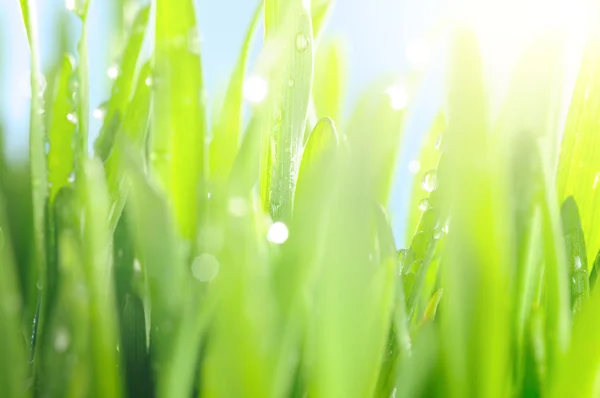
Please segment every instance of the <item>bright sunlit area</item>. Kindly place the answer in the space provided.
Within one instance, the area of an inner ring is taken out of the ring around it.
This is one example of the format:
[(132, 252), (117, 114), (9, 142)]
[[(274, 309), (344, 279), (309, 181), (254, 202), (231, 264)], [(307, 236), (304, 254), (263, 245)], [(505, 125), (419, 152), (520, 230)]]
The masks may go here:
[(595, 292), (600, 259), (600, 1), (587, 0), (0, 0), (0, 395), (4, 397), (157, 397), (600, 397), (600, 292)]

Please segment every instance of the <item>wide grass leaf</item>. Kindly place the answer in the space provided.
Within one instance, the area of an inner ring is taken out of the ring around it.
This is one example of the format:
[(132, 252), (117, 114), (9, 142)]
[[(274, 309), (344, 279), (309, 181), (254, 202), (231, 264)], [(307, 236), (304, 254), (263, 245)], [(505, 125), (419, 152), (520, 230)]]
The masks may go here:
[(157, 0), (156, 5), (155, 46), (154, 61), (156, 75), (153, 84), (154, 103), (152, 125), (153, 129), (150, 150), (151, 170), (168, 194), (168, 199), (174, 210), (179, 234), (186, 239), (192, 239), (195, 235), (198, 216), (198, 201), (200, 184), (204, 177), (206, 157), (205, 148), (206, 125), (204, 104), (199, 35), (195, 14), (194, 4), (193, 0)]
[(557, 190), (559, 202), (572, 195), (578, 205), (586, 244), (587, 258), (593, 258), (600, 248), (600, 231), (597, 226), (600, 222), (600, 194), (598, 188), (600, 181), (600, 134), (598, 134), (598, 120), (600, 113), (600, 39), (597, 35), (589, 38), (586, 50), (572, 98), (563, 138), (559, 160), (557, 176)]

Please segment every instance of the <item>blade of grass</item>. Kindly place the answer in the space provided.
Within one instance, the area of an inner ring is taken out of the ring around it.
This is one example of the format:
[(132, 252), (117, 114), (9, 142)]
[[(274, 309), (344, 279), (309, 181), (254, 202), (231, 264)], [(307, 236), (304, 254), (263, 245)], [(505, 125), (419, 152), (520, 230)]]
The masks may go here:
[(111, 242), (111, 233), (109, 229), (109, 197), (102, 166), (98, 159), (92, 160), (86, 159), (83, 164), (83, 173), (84, 179), (79, 189), (80, 200), (83, 205), (84, 226), (83, 231), (84, 255), (85, 271), (89, 289), (90, 301), (90, 351), (93, 362), (93, 381), (94, 391), (97, 397), (121, 397), (123, 391), (121, 376), (118, 371), (120, 362), (117, 350), (118, 340), (117, 318), (113, 284), (113, 278)]
[(120, 126), (123, 121), (125, 112), (134, 91), (134, 78), (148, 22), (150, 11), (149, 5), (142, 8), (138, 13), (131, 29), (130, 35), (119, 66), (119, 72), (113, 85), (110, 98), (105, 105), (104, 113), (104, 121), (94, 145), (94, 153), (103, 160), (107, 159), (114, 144), (114, 140)]
[(573, 197), (569, 196), (562, 204), (561, 211), (562, 224), (567, 257), (570, 266), (569, 270), (571, 297), (571, 305), (574, 313), (580, 311), (583, 304), (589, 294), (588, 265), (585, 242), (577, 205)]
[(573, 196), (579, 207), (587, 250), (587, 257), (592, 258), (600, 247), (600, 231), (597, 227), (600, 221), (600, 194), (597, 189), (600, 178), (600, 157), (596, 155), (600, 152), (600, 136), (597, 132), (597, 122), (600, 112), (600, 73), (598, 72), (600, 63), (600, 39), (597, 35), (589, 38), (586, 50), (579, 74), (568, 115), (560, 153), (557, 175), (557, 194), (560, 202), (569, 196)]
[[(298, 169), (300, 163), (306, 118), (313, 76), (313, 38), (310, 12), (305, 7), (301, 0), (284, 1), (280, 0), (265, 0), (265, 41), (284, 40), (283, 46), (277, 50), (283, 58), (279, 66), (282, 79), (274, 79), (270, 88), (274, 100), (271, 110), (271, 122), (264, 137), (263, 158), (261, 166), (261, 181), (260, 188), (263, 204), (274, 220), (289, 221), (292, 213), (292, 205)], [(294, 34), (287, 34), (285, 30), (294, 31)]]
[(242, 125), (242, 91), (248, 55), (258, 22), (263, 10), (263, 3), (261, 0), (253, 17), (246, 35), (236, 67), (231, 76), (224, 101), (213, 131), (213, 135), (209, 150), (210, 172), (211, 179), (224, 180), (229, 176), (238, 148), (238, 144), (240, 140)]
[(344, 71), (343, 67), (346, 63), (345, 55), (342, 49), (342, 45), (340, 41), (327, 41), (319, 45), (316, 50), (315, 59), (315, 66), (313, 92), (313, 99), (317, 118), (330, 117), (336, 123), (341, 123), (341, 112), (343, 103), (344, 87)]
[(0, 326), (0, 350), (2, 354), (2, 360), (0, 360), (0, 387), (7, 398), (19, 397), (30, 395), (25, 392), (27, 370), (25, 366), (27, 362), (27, 351), (21, 335), (22, 329), (21, 323), (22, 309), (22, 304), (12, 251), (11, 240), (5, 214), (4, 199), (0, 194), (0, 303)]
[(47, 156), (48, 160), (48, 179), (50, 186), (50, 203), (53, 203), (55, 197), (61, 188), (69, 184), (69, 178), (74, 169), (73, 158), (73, 136), (76, 125), (69, 120), (69, 115), (73, 114), (73, 108), (69, 101), (72, 95), (69, 83), (74, 70), (74, 59), (69, 55), (64, 55), (56, 81), (55, 92), (53, 96), (51, 117), (48, 130), (49, 151)]
[[(140, 154), (145, 153), (147, 135), (149, 126), (149, 119), (151, 108), (151, 89), (146, 83), (146, 79), (151, 78), (151, 66), (147, 62), (141, 69), (133, 97), (127, 106), (123, 121), (118, 130), (119, 139), (126, 140), (130, 148)], [(123, 151), (125, 147), (117, 145), (111, 152), (105, 162), (105, 170), (110, 198), (109, 229), (114, 232), (125, 206), (127, 196), (128, 186), (125, 175), (124, 156)]]
[(164, 189), (169, 193), (168, 198), (174, 210), (179, 232), (186, 239), (193, 239), (198, 215), (198, 191), (204, 172), (206, 159), (204, 146), (206, 125), (203, 95), (203, 86), (199, 42), (199, 36), (193, 0), (157, 0), (156, 5), (156, 28), (154, 62), (156, 70), (156, 79), (154, 87), (153, 129), (150, 160), (153, 172)]
[[(20, 0), (21, 8), (30, 48), (31, 88), (30, 122), (29, 129), (29, 156), (31, 175), (31, 183), (33, 218), (33, 244), (35, 271), (33, 271), (27, 287), (27, 297), (25, 310), (27, 322), (33, 326), (30, 344), (31, 360), (34, 360), (36, 335), (43, 330), (43, 313), (37, 318), (36, 308), (42, 308), (45, 304), (44, 296), (46, 287), (46, 238), (45, 234), (46, 222), (46, 202), (48, 195), (48, 186), (45, 150), (45, 133), (43, 121), (43, 96), (44, 84), (40, 69), (37, 29), (37, 10), (31, 0)], [(36, 285), (40, 285), (42, 289), (41, 293), (36, 290)]]
[(451, 221), (443, 261), (444, 298), (441, 304), (441, 326), (444, 331), (441, 337), (448, 393), (457, 396), (503, 396), (510, 394), (511, 386), (506, 384), (510, 376), (509, 358), (510, 336), (510, 287), (509, 272), (514, 253), (510, 236), (510, 223), (505, 217), (507, 200), (505, 156), (500, 145), (488, 136), (481, 60), (477, 40), (473, 33), (459, 30), (452, 52), (448, 113), (448, 127), (444, 140), (447, 156), (444, 174), (439, 176), (446, 189), (442, 211), (448, 211)]

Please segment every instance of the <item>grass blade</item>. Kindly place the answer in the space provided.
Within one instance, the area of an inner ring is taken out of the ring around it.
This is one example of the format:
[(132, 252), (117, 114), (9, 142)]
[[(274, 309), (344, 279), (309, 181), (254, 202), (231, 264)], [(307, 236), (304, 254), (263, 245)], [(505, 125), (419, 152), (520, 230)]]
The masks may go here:
[(113, 146), (115, 137), (124, 118), (125, 113), (134, 90), (134, 78), (148, 22), (150, 10), (150, 6), (145, 6), (138, 13), (131, 29), (130, 35), (119, 66), (119, 72), (113, 85), (110, 98), (105, 105), (104, 113), (104, 121), (94, 145), (95, 154), (103, 160), (107, 159)]
[(557, 188), (558, 198), (561, 202), (569, 196), (573, 196), (578, 205), (587, 249), (587, 257), (591, 259), (600, 248), (600, 231), (597, 227), (600, 221), (600, 195), (596, 189), (600, 180), (600, 159), (597, 155), (600, 150), (600, 136), (597, 132), (597, 122), (600, 111), (600, 73), (598, 72), (600, 63), (600, 40), (599, 36), (592, 36), (589, 40), (579, 74), (568, 115), (561, 148), (557, 176)]
[(203, 89), (199, 42), (199, 34), (195, 17), (194, 2), (190, 0), (158, 0), (156, 4), (156, 30), (154, 59), (156, 71), (156, 79), (154, 90), (153, 130), (150, 159), (153, 173), (157, 176), (163, 188), (169, 193), (168, 198), (174, 209), (179, 233), (186, 239), (193, 238), (198, 217), (198, 191), (204, 172), (206, 159), (204, 146), (206, 125), (203, 98)]
[(280, 0), (265, 0), (265, 42), (283, 40), (283, 46), (276, 50), (281, 54), (282, 60), (279, 66), (281, 79), (273, 79), (270, 89), (274, 92), (269, 95), (274, 99), (269, 130), (264, 137), (263, 158), (261, 166), (261, 182), (260, 187), (263, 204), (274, 220), (290, 221), (292, 213), (293, 197), (301, 154), (313, 75), (313, 37), (310, 13), (301, 0), (286, 1)]
[(210, 173), (211, 179), (224, 180), (228, 177), (234, 162), (235, 156), (237, 152), (241, 134), (242, 124), (242, 91), (248, 55), (254, 34), (263, 9), (263, 2), (261, 1), (252, 19), (250, 26), (246, 35), (239, 59), (231, 77), (227, 90), (226, 96), (214, 128), (212, 141), (209, 149)]
[(69, 119), (73, 114), (73, 108), (69, 101), (72, 94), (69, 82), (72, 76), (74, 69), (74, 59), (69, 55), (65, 55), (62, 60), (60, 70), (57, 76), (55, 90), (52, 103), (52, 114), (49, 125), (48, 132), (49, 151), (47, 156), (48, 158), (48, 179), (50, 186), (50, 202), (53, 203), (54, 199), (61, 188), (68, 185), (70, 176), (74, 169), (73, 158), (73, 151), (72, 144), (76, 125)]

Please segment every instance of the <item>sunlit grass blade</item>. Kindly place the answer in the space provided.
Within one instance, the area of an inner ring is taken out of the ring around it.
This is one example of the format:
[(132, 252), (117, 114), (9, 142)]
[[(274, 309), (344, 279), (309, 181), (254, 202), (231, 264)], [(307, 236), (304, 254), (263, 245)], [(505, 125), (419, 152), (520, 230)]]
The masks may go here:
[(166, 370), (173, 360), (174, 343), (185, 302), (184, 297), (188, 292), (189, 280), (183, 260), (180, 243), (177, 237), (176, 226), (163, 191), (153, 185), (144, 173), (140, 154), (133, 150), (128, 150), (125, 142), (121, 142), (126, 158), (131, 188), (126, 212), (134, 241), (135, 251), (146, 277), (151, 308), (150, 351), (153, 371), (157, 385), (157, 394), (160, 398), (169, 396), (169, 380), (165, 377), (169, 374)]
[(597, 226), (600, 222), (600, 194), (597, 188), (600, 181), (600, 136), (597, 130), (597, 122), (600, 111), (600, 39), (597, 35), (589, 38), (586, 50), (572, 98), (562, 142), (557, 175), (557, 194), (560, 201), (572, 195), (578, 204), (587, 250), (587, 256), (591, 260), (600, 248), (600, 230)]
[(600, 292), (596, 290), (592, 295), (590, 300), (584, 303), (581, 310), (574, 318), (571, 342), (568, 352), (562, 356), (557, 364), (557, 370), (549, 380), (550, 385), (548, 391), (550, 397), (561, 397), (567, 395), (571, 397), (590, 397), (598, 394), (598, 386), (597, 382), (598, 374), (597, 370), (600, 365), (600, 345), (598, 339), (592, 338), (600, 334), (600, 317), (598, 317), (598, 308), (600, 308)]
[(156, 5), (156, 28), (154, 62), (156, 72), (153, 91), (154, 99), (150, 153), (151, 168), (161, 185), (168, 193), (168, 198), (175, 212), (179, 234), (188, 240), (194, 237), (198, 213), (199, 188), (205, 168), (205, 142), (206, 130), (200, 50), (199, 34), (195, 16), (194, 2), (190, 0), (157, 0)]
[(369, 189), (376, 192), (376, 200), (383, 205), (387, 205), (402, 129), (402, 123), (404, 119), (404, 110), (408, 101), (406, 89), (402, 83), (393, 78), (386, 78), (371, 86), (362, 96), (355, 110), (347, 128), (347, 134), (350, 144), (356, 148), (361, 148), (362, 154), (370, 160), (364, 164), (368, 169), (369, 176), (367, 180)]
[(22, 315), (22, 303), (12, 250), (10, 234), (5, 216), (5, 206), (3, 198), (0, 194), (0, 302), (4, 304), (0, 306), (0, 351), (2, 355), (0, 362), (0, 387), (7, 398), (21, 397), (26, 389), (27, 361), (27, 349), (22, 337), (21, 319)]
[(48, 152), (48, 181), (50, 185), (50, 202), (52, 203), (59, 190), (64, 186), (68, 185), (71, 174), (74, 170), (73, 157), (73, 136), (76, 126), (73, 122), (74, 109), (70, 102), (72, 94), (70, 84), (70, 80), (74, 71), (74, 59), (69, 55), (64, 55), (62, 61), (61, 66), (55, 84), (55, 92), (52, 97), (51, 114), (48, 132), (49, 151)]
[[(141, 68), (134, 96), (127, 106), (122, 123), (118, 129), (118, 138), (126, 142), (130, 150), (134, 150), (140, 155), (145, 154), (151, 106), (151, 89), (145, 82), (151, 75), (151, 68), (149, 62)], [(111, 231), (115, 231), (126, 202), (128, 187), (125, 175), (124, 156), (123, 151), (125, 147), (117, 144), (112, 150), (105, 162), (105, 169), (110, 199), (109, 227)]]
[(395, 261), (378, 263), (373, 255), (376, 234), (373, 216), (376, 195), (367, 182), (370, 176), (366, 164), (368, 158), (359, 146), (339, 151), (335, 159), (337, 172), (329, 190), (331, 207), (323, 223), (322, 232), (326, 249), (318, 256), (316, 268), (321, 270), (314, 300), (319, 310), (315, 312), (309, 329), (307, 346), (310, 353), (307, 359), (309, 383), (309, 395), (324, 396), (369, 396), (374, 393), (389, 331), (393, 296), (393, 275), (395, 271)]
[(507, 202), (505, 157), (500, 145), (488, 136), (485, 101), (480, 53), (474, 33), (459, 30), (453, 47), (450, 77), (447, 132), (444, 136), (446, 164), (438, 177), (444, 188), (443, 210), (447, 211), (451, 221), (442, 261), (444, 294), (441, 304), (442, 345), (448, 394), (455, 396), (484, 396), (489, 397), (510, 395), (511, 386), (507, 385), (510, 375), (508, 350), (510, 346), (510, 289), (509, 270), (514, 253), (509, 234), (510, 221), (505, 218)]
[(423, 143), (419, 156), (409, 164), (409, 168), (414, 167), (412, 171), (416, 170), (412, 184), (410, 204), (408, 210), (408, 217), (406, 234), (409, 245), (413, 236), (417, 231), (417, 226), (421, 217), (422, 213), (430, 207), (429, 198), (429, 193), (423, 189), (423, 182), (428, 172), (436, 169), (442, 149), (442, 145), (443, 133), (446, 127), (445, 117), (440, 113), (434, 121)]
[(273, 100), (270, 111), (270, 122), (264, 140), (261, 170), (260, 190), (264, 206), (275, 220), (289, 221), (292, 213), (293, 197), (301, 155), (309, 101), (313, 76), (313, 57), (314, 45), (310, 11), (305, 8), (305, 2), (298, 0), (287, 1), (279, 0), (265, 0), (265, 38), (268, 47), (269, 42), (282, 41), (282, 46), (275, 49), (282, 58), (278, 65), (280, 69), (277, 73), (281, 78), (272, 79), (269, 84), (270, 96)]
[(41, 368), (43, 372), (36, 382), (39, 390), (51, 397), (59, 397), (92, 394), (92, 362), (90, 354), (90, 301), (87, 293), (88, 283), (84, 274), (82, 244), (79, 233), (80, 221), (75, 190), (70, 187), (64, 187), (56, 195), (53, 208), (57, 255), (56, 277), (60, 282), (57, 287), (56, 297), (52, 300), (48, 315), (47, 330), (43, 337), (42, 345)]
[(255, 31), (263, 9), (263, 2), (261, 1), (253, 17), (244, 41), (238, 61), (230, 79), (225, 98), (217, 120), (213, 129), (212, 140), (209, 149), (210, 175), (211, 179), (222, 180), (226, 179), (229, 175), (237, 152), (242, 131), (242, 102), (243, 86), (247, 61)]
[[(25, 306), (26, 319), (33, 329), (31, 336), (30, 347), (32, 355), (34, 354), (34, 345), (38, 330), (41, 331), (43, 327), (43, 310), (39, 318), (36, 314), (36, 308), (43, 308), (45, 304), (43, 296), (46, 291), (46, 236), (45, 232), (46, 224), (46, 203), (48, 195), (48, 182), (45, 149), (45, 129), (43, 117), (44, 106), (43, 99), (45, 83), (41, 74), (40, 67), (37, 31), (37, 9), (31, 0), (21, 0), (20, 2), (30, 50), (31, 84), (31, 96), (29, 130), (29, 156), (31, 179), (31, 186), (33, 217), (33, 236), (34, 266), (27, 282)], [(39, 284), (42, 288), (42, 293), (36, 290), (35, 286)]]
[(588, 269), (588, 265), (585, 242), (577, 205), (573, 197), (569, 197), (562, 203), (561, 212), (562, 224), (566, 249), (567, 259), (570, 265), (569, 270), (571, 297), (571, 305), (575, 313), (580, 310), (589, 293)]
[(308, 5), (310, 3), (313, 28), (313, 35), (315, 39), (319, 38), (325, 26), (330, 13), (333, 8), (335, 1), (333, 0), (304, 0)]
[(599, 251), (595, 258), (590, 275), (589, 286), (590, 284), (590, 289), (592, 292), (594, 288), (597, 281), (598, 275), (600, 271), (600, 251)]
[[(138, 13), (132, 26), (130, 35), (117, 72), (118, 74), (114, 82), (110, 99), (103, 106), (104, 120), (97, 139), (94, 144), (94, 153), (103, 160), (107, 158), (114, 144), (114, 139), (125, 116), (126, 109), (129, 102), (134, 91), (135, 72), (140, 58), (140, 53), (149, 19), (150, 6), (145, 6)], [(147, 76), (147, 82), (151, 85), (151, 77)]]
[(84, 226), (83, 233), (85, 273), (88, 284), (90, 305), (90, 352), (93, 363), (93, 383), (95, 395), (99, 397), (122, 397), (122, 378), (118, 371), (119, 365), (119, 356), (117, 351), (118, 337), (118, 323), (114, 293), (111, 245), (111, 235), (108, 224), (110, 202), (102, 165), (98, 159), (92, 160), (86, 159), (83, 164), (84, 180), (78, 188), (80, 201), (83, 205)]
[(316, 115), (320, 118), (325, 117), (330, 117), (335, 122), (339, 124), (341, 121), (341, 114), (343, 103), (345, 77), (344, 70), (345, 59), (343, 49), (340, 41), (328, 41), (319, 44), (316, 50), (315, 69), (313, 91), (313, 97)]
[(90, 104), (89, 69), (88, 38), (88, 10), (90, 0), (82, 0), (76, 3), (76, 7), (73, 11), (81, 20), (82, 26), (81, 35), (77, 45), (78, 61), (76, 72), (76, 117), (77, 129), (74, 142), (74, 152), (76, 176), (78, 180), (83, 172), (83, 164), (88, 157)]

